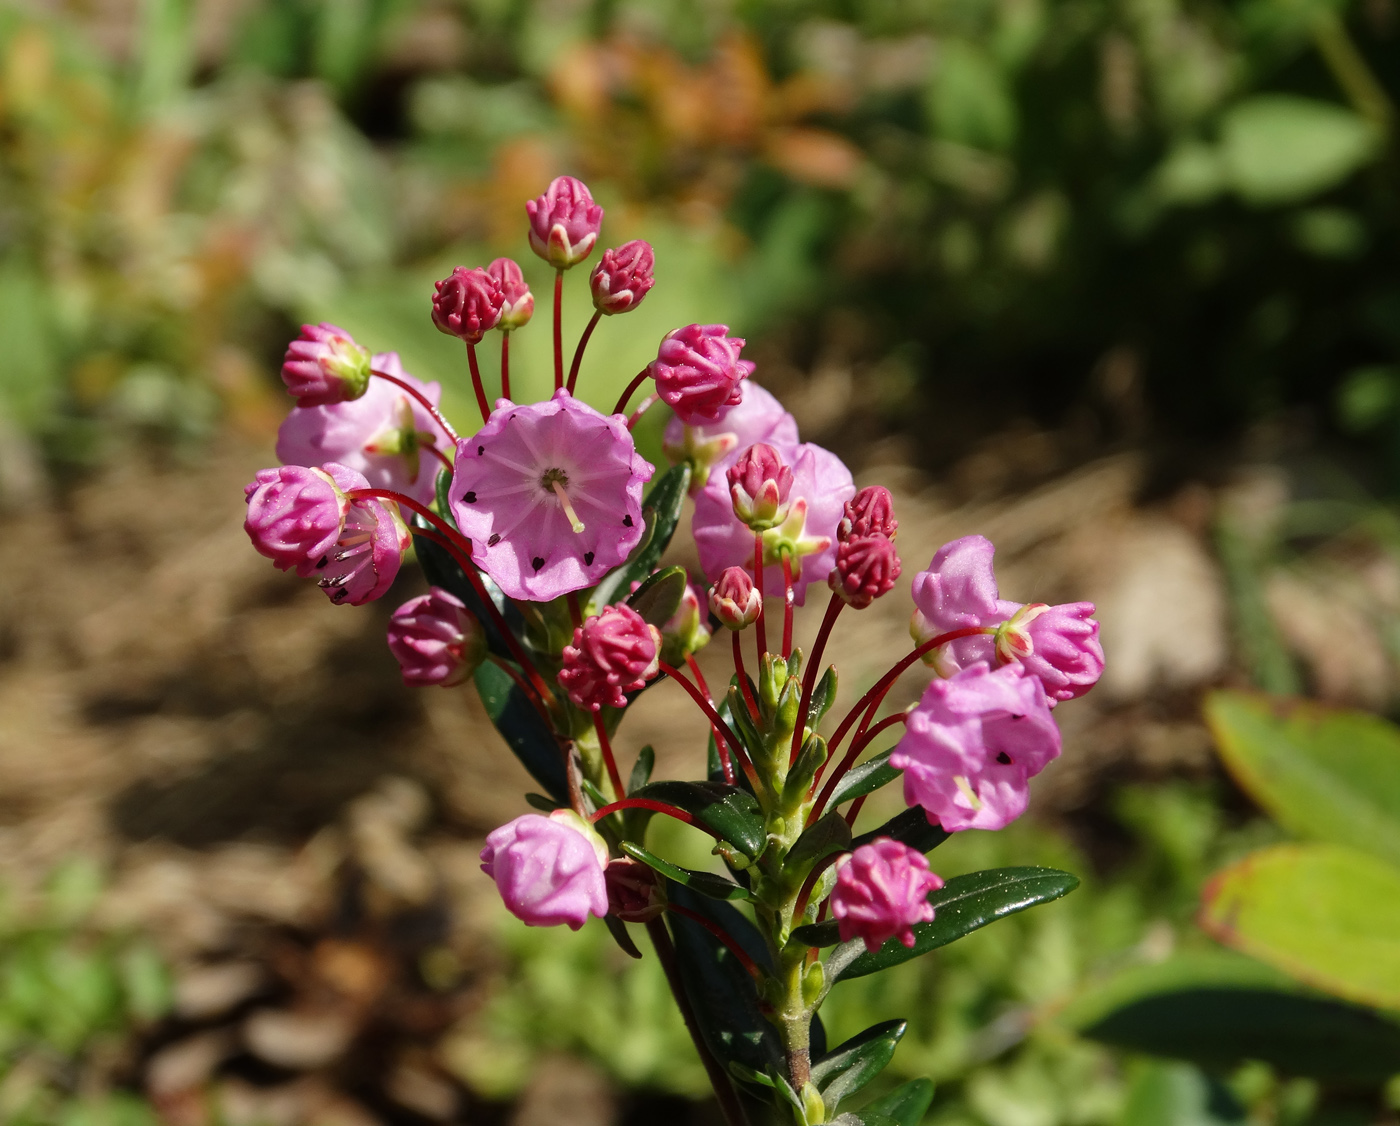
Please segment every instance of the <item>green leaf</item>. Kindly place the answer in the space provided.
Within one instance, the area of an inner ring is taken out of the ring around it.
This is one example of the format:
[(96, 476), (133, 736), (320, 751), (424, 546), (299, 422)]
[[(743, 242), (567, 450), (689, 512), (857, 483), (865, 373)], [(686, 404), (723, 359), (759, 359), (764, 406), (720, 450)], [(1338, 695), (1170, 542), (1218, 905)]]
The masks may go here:
[(940, 136), (947, 140), (979, 148), (1003, 150), (1011, 145), (1018, 130), (1017, 107), (1007, 80), (992, 57), (981, 47), (969, 41), (951, 38), (940, 41), (939, 61), (928, 94), (929, 109)]
[(594, 612), (613, 601), (619, 590), (628, 590), (632, 582), (641, 582), (649, 576), (656, 567), (669, 544), (679, 521), (690, 480), (690, 467), (687, 462), (671, 468), (657, 480), (645, 497), (643, 513), (646, 525), (642, 541), (630, 560), (604, 577), (595, 589), (589, 600), (589, 612)]
[(929, 1079), (919, 1078), (905, 1083), (892, 1092), (868, 1104), (857, 1113), (868, 1123), (871, 1115), (883, 1116), (895, 1126), (919, 1126), (932, 1102), (935, 1091), (934, 1085)]
[(630, 935), (624, 922), (610, 913), (603, 920), (609, 932), (621, 950), (630, 957), (636, 959), (640, 959), (644, 956), (637, 948)]
[(841, 814), (833, 810), (804, 831), (788, 853), (785, 866), (795, 870), (809, 868), (833, 852), (845, 851), (851, 847), (850, 829)]
[(1128, 1094), (1127, 1102), (1119, 1120), (1122, 1126), (1245, 1126), (1248, 1117), (1231, 1092), (1217, 1078), (1206, 1076), (1192, 1066), (1152, 1061), (1138, 1071)]
[(665, 780), (642, 786), (633, 796), (664, 802), (683, 809), (751, 859), (759, 857), (766, 843), (766, 833), (757, 800), (747, 791), (720, 783)]
[(1224, 762), (1242, 788), (1287, 829), (1300, 836), (1355, 847), (1400, 864), (1400, 728), (1370, 714), (1331, 709), (1307, 702), (1275, 700), (1263, 695), (1223, 691), (1210, 694), (1204, 709)]
[(818, 1089), (828, 1110), (833, 1110), (845, 1099), (862, 1088), (878, 1075), (890, 1061), (897, 1045), (908, 1027), (905, 1020), (893, 1020), (869, 1027), (811, 1064), (811, 1079)]
[(952, 836), (940, 826), (930, 824), (924, 810), (920, 807), (910, 807), (873, 831), (858, 836), (852, 843), (852, 849), (859, 847), (881, 837), (890, 837), (926, 854)]
[(493, 663), (485, 662), (475, 672), (474, 681), (486, 712), (511, 749), (529, 772), (544, 788), (547, 794), (562, 805), (568, 803), (568, 788), (563, 755), (554, 734), (509, 675)]
[(1367, 853), (1331, 844), (1280, 845), (1256, 852), (1214, 876), (1204, 888), (1200, 924), (1219, 941), (1281, 969), (1316, 988), (1364, 1004), (1400, 1009), (1400, 869)]
[(654, 769), (655, 761), (655, 755), (654, 748), (648, 743), (642, 747), (638, 753), (630, 774), (627, 789), (629, 795), (634, 794), (640, 788), (646, 785), (649, 780)]
[(683, 566), (676, 565), (651, 573), (627, 599), (627, 604), (647, 622), (659, 628), (674, 615), (685, 592), (688, 574)]
[[(834, 807), (844, 802), (873, 792), (900, 777), (902, 773), (889, 765), (892, 747), (854, 767), (841, 778), (833, 792), (830, 805)], [(927, 823), (925, 815), (922, 819)]]
[(838, 677), (834, 666), (829, 666), (814, 688), (808, 711), (807, 726), (815, 730), (834, 702), (838, 691)]
[[(1012, 867), (976, 872), (950, 879), (944, 887), (927, 897), (936, 910), (934, 921), (914, 925), (915, 946), (907, 948), (893, 937), (874, 953), (866, 951), (863, 941), (857, 939), (837, 946), (826, 960), (827, 979), (832, 982), (868, 975), (902, 963), (954, 941), (998, 919), (1059, 898), (1079, 885), (1077, 877), (1057, 869), (1034, 867)], [(827, 945), (839, 938), (834, 920), (800, 928), (800, 941), (811, 941), (812, 945)], [(816, 934), (828, 941), (812, 941), (807, 935)]]
[(453, 476), (451, 471), (442, 468), (435, 479), (435, 495), (438, 512), (452, 527), (457, 528), (456, 521), (449, 502), (449, 494)]
[(688, 869), (662, 859), (641, 845), (628, 841), (623, 841), (620, 847), (628, 855), (674, 881), (712, 899), (727, 900), (742, 900), (751, 898), (751, 893), (745, 888), (716, 874)]
[(1374, 127), (1353, 111), (1336, 104), (1292, 95), (1264, 94), (1249, 98), (1232, 107), (1223, 117), (1221, 127), (1221, 153), (1226, 172), (1235, 191), (1247, 202), (1261, 206), (1301, 201), (1340, 183), (1379, 154), (1379, 136)]

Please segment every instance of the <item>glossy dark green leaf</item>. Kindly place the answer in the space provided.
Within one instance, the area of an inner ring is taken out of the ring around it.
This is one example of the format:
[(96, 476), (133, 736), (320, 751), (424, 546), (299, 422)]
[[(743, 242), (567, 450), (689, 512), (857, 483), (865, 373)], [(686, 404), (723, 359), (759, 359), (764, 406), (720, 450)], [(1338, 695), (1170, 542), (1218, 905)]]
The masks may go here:
[(796, 870), (812, 866), (833, 852), (840, 852), (849, 849), (851, 842), (850, 829), (841, 815), (833, 810), (803, 832), (788, 853), (787, 864)]
[(648, 743), (640, 749), (631, 771), (627, 788), (629, 794), (635, 793), (638, 789), (647, 784), (654, 769), (655, 761), (655, 755), (654, 748)]
[(829, 804), (834, 807), (842, 803), (868, 794), (901, 777), (902, 772), (888, 765), (893, 748), (890, 748), (854, 767), (839, 780)]
[(435, 494), (438, 513), (455, 529), (457, 524), (449, 502), (449, 494), (452, 481), (452, 472), (444, 468), (440, 470), (435, 480)]
[(873, 1026), (858, 1034), (820, 1058), (812, 1060), (811, 1079), (818, 1089), (828, 1110), (833, 1110), (844, 1100), (862, 1088), (879, 1074), (890, 1061), (898, 1043), (906, 1031), (907, 1021), (893, 1020)]
[(528, 792), (524, 795), (528, 805), (545, 813), (550, 813), (561, 807), (560, 803), (544, 795), (532, 792)]
[(919, 1078), (905, 1083), (892, 1092), (866, 1105), (857, 1113), (868, 1123), (871, 1116), (882, 1116), (895, 1126), (919, 1126), (932, 1102), (935, 1091), (934, 1085), (929, 1079)]
[(649, 623), (659, 628), (674, 615), (686, 590), (687, 574), (684, 567), (678, 565), (659, 570), (649, 575), (627, 599), (627, 604)]
[(832, 705), (837, 695), (838, 685), (837, 673), (834, 666), (829, 666), (814, 688), (809, 705), (807, 725), (815, 729)]
[[(950, 943), (998, 919), (1058, 898), (1079, 886), (1077, 877), (1055, 869), (1035, 867), (1012, 867), (976, 872), (950, 879), (944, 887), (928, 896), (936, 911), (934, 921), (915, 925), (915, 946), (906, 947), (893, 937), (874, 953), (866, 951), (863, 941), (855, 940), (838, 945), (825, 962), (829, 982), (876, 973)], [(834, 921), (801, 928), (803, 942), (809, 932), (835, 935)]]
[(755, 858), (760, 855), (766, 843), (766, 832), (757, 801), (750, 793), (737, 787), (714, 782), (696, 782), (666, 780), (650, 783), (634, 793), (633, 797), (648, 798), (675, 806), (687, 812), (750, 858)]
[(831, 1126), (901, 1126), (896, 1120), (886, 1115), (863, 1108), (859, 1113), (845, 1112), (831, 1120)]
[(529, 772), (544, 788), (547, 794), (561, 804), (568, 803), (568, 788), (563, 755), (554, 734), (509, 675), (488, 661), (478, 668), (474, 680), (486, 712), (511, 749)]
[(630, 957), (640, 960), (643, 956), (634, 943), (625, 925), (621, 920), (610, 914), (604, 917), (604, 923), (620, 949)]
[(667, 861), (634, 842), (624, 841), (621, 845), (622, 850), (634, 859), (650, 867), (668, 878), (712, 899), (729, 900), (743, 900), (751, 898), (750, 892), (745, 888), (716, 874), (688, 869)]
[(940, 826), (930, 824), (926, 814), (921, 807), (915, 806), (905, 810), (874, 830), (856, 837), (851, 847), (859, 847), (881, 837), (889, 837), (922, 852), (929, 852), (952, 836)]

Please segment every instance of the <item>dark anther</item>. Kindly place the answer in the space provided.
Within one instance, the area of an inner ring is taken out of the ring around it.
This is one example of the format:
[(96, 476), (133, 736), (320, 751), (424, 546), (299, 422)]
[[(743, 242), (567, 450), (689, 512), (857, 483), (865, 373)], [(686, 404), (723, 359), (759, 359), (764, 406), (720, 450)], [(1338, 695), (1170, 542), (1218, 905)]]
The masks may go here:
[(1008, 754), (1003, 751), (996, 756), (996, 761), (1002, 765), (1009, 765), (1013, 762)]
[(476, 503), (476, 495), (474, 491), (467, 491), (463, 498), (466, 503)]
[(328, 565), (329, 559), (328, 555), (323, 555), (316, 565), (316, 569), (320, 569), (324, 568)]
[(489, 546), (494, 546), (501, 540), (501, 535), (493, 533), (489, 538), (487, 542)]
[(585, 552), (583, 557), (584, 559), (585, 565), (590, 565), (593, 563), (595, 552)]
[(624, 526), (629, 528), (633, 526), (633, 521), (630, 515), (625, 515), (623, 521)]
[(534, 557), (532, 560), (532, 565), (535, 571), (540, 570), (544, 565), (545, 561), (543, 557)]

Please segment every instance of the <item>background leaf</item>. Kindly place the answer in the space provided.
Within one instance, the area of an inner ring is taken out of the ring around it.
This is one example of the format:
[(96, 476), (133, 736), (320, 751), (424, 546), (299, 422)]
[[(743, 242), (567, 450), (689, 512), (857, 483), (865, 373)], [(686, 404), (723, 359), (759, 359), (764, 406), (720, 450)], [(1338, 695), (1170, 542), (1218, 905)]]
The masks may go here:
[(1289, 95), (1261, 94), (1238, 103), (1225, 114), (1221, 128), (1221, 150), (1226, 170), (1236, 192), (1248, 202), (1258, 204), (1280, 204), (1302, 200), (1338, 184), (1378, 154), (1376, 130), (1355, 112), (1336, 104)]
[(563, 755), (555, 736), (521, 690), (503, 670), (488, 661), (480, 666), (474, 676), (475, 685), (488, 715), (511, 749), (530, 773), (545, 789), (547, 794), (562, 804), (568, 804), (568, 788)]

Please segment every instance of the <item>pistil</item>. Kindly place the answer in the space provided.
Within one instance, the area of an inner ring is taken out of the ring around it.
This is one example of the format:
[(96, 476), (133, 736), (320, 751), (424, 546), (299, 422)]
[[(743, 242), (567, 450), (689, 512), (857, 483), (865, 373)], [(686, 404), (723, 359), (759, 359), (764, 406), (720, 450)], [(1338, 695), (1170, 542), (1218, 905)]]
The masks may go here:
[(553, 490), (558, 499), (565, 514), (570, 521), (572, 531), (577, 534), (585, 531), (585, 524), (578, 516), (572, 505), (561, 481), (553, 478), (550, 483)]

